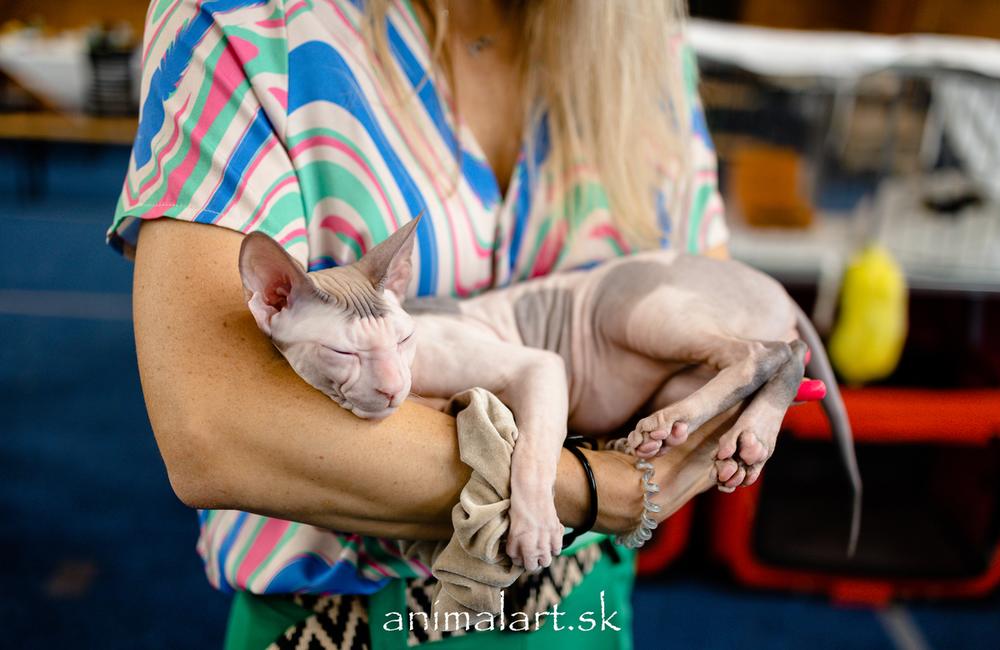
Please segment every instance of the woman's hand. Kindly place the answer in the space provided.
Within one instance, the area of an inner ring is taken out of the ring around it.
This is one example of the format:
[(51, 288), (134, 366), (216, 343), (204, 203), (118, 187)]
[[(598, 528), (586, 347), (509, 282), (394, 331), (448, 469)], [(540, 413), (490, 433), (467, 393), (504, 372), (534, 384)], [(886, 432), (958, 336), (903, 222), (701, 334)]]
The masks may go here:
[[(658, 523), (662, 522), (699, 494), (718, 485), (717, 457), (719, 438), (733, 426), (744, 407), (740, 404), (709, 421), (690, 435), (685, 443), (668, 449), (665, 453), (648, 460), (655, 469), (653, 480), (661, 489), (651, 500), (662, 508), (659, 513), (651, 513), (651, 517)], [(595, 529), (601, 532), (625, 535), (639, 526), (643, 512), (642, 472), (635, 468), (638, 459), (634, 456), (616, 451), (584, 451), (596, 475), (600, 505), (598, 520)], [(565, 454), (560, 469), (560, 483), (574, 486), (583, 481), (583, 470), (579, 469), (579, 477), (571, 475), (580, 466), (571, 459), (567, 462)], [(564, 509), (579, 512), (580, 519), (588, 506), (586, 501), (579, 501), (575, 492), (571, 502), (563, 504)], [(557, 482), (557, 504), (559, 495)]]

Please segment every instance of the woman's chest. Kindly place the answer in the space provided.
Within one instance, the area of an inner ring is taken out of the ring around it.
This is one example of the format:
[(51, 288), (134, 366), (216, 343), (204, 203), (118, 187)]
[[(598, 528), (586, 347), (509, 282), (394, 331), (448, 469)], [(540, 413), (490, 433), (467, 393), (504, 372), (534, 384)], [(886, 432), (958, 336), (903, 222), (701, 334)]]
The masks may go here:
[[(468, 115), (461, 120), (450, 110), (446, 88), (436, 86), (421, 33), (401, 18), (390, 24), (389, 43), (396, 62), (394, 79), (376, 70), (360, 32), (330, 26), (351, 16), (335, 12), (289, 29), (288, 96), (283, 135), (305, 211), (310, 268), (315, 269), (352, 262), (408, 220), (422, 213), (415, 249), (412, 294), (467, 296), (489, 288), (622, 254), (625, 248), (608, 215), (607, 201), (599, 185), (583, 175), (558, 188), (547, 184), (545, 131), (537, 129), (530, 147), (521, 135), (519, 100), (497, 91), (497, 84), (482, 84), (472, 70), (465, 70)], [(314, 11), (332, 11), (332, 5), (316, 5)], [(495, 168), (510, 170), (498, 179)]]

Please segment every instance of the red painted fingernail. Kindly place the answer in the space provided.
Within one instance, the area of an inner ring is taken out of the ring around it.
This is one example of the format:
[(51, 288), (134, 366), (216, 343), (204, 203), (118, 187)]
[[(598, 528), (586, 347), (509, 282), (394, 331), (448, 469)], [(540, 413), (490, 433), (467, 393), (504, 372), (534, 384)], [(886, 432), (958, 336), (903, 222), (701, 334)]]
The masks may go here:
[(803, 380), (796, 395), (795, 401), (817, 401), (823, 399), (827, 391), (823, 380), (813, 379), (811, 380)]

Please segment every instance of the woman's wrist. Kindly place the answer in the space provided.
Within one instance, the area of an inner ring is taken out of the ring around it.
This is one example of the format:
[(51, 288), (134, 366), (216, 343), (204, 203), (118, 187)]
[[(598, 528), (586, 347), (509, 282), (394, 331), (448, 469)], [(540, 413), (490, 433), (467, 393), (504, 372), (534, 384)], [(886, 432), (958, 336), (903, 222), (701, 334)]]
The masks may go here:
[(641, 481), (642, 473), (635, 468), (635, 457), (616, 451), (605, 450), (603, 451), (586, 451), (596, 477), (600, 504), (595, 530), (606, 533), (623, 534), (634, 529), (639, 524), (643, 509), (643, 493), (641, 489)]
[[(643, 509), (640, 472), (635, 469), (635, 459), (625, 454), (609, 451), (593, 451), (583, 447), (582, 452), (589, 462), (596, 478), (599, 507), (595, 531), (622, 535), (638, 526)], [(572, 528), (583, 525), (589, 512), (591, 499), (586, 474), (581, 464), (568, 450), (564, 449), (560, 458), (557, 477), (555, 496), (557, 511), (563, 524)]]

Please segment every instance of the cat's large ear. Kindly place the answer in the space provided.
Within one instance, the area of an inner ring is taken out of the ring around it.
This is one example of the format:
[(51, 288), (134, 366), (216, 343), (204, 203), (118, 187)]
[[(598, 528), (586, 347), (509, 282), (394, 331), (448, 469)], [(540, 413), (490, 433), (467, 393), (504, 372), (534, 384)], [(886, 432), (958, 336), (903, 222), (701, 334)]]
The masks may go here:
[(421, 216), (417, 217), (402, 226), (389, 237), (366, 253), (357, 263), (358, 268), (362, 270), (376, 288), (390, 290), (402, 301), (412, 273), (412, 254), (416, 228)]
[(244, 237), (240, 250), (239, 268), (249, 308), (261, 330), (267, 335), (271, 336), (271, 318), (282, 310), (292, 306), (296, 302), (312, 294), (312, 283), (299, 263), (286, 252), (280, 244), (262, 232), (252, 232)]

